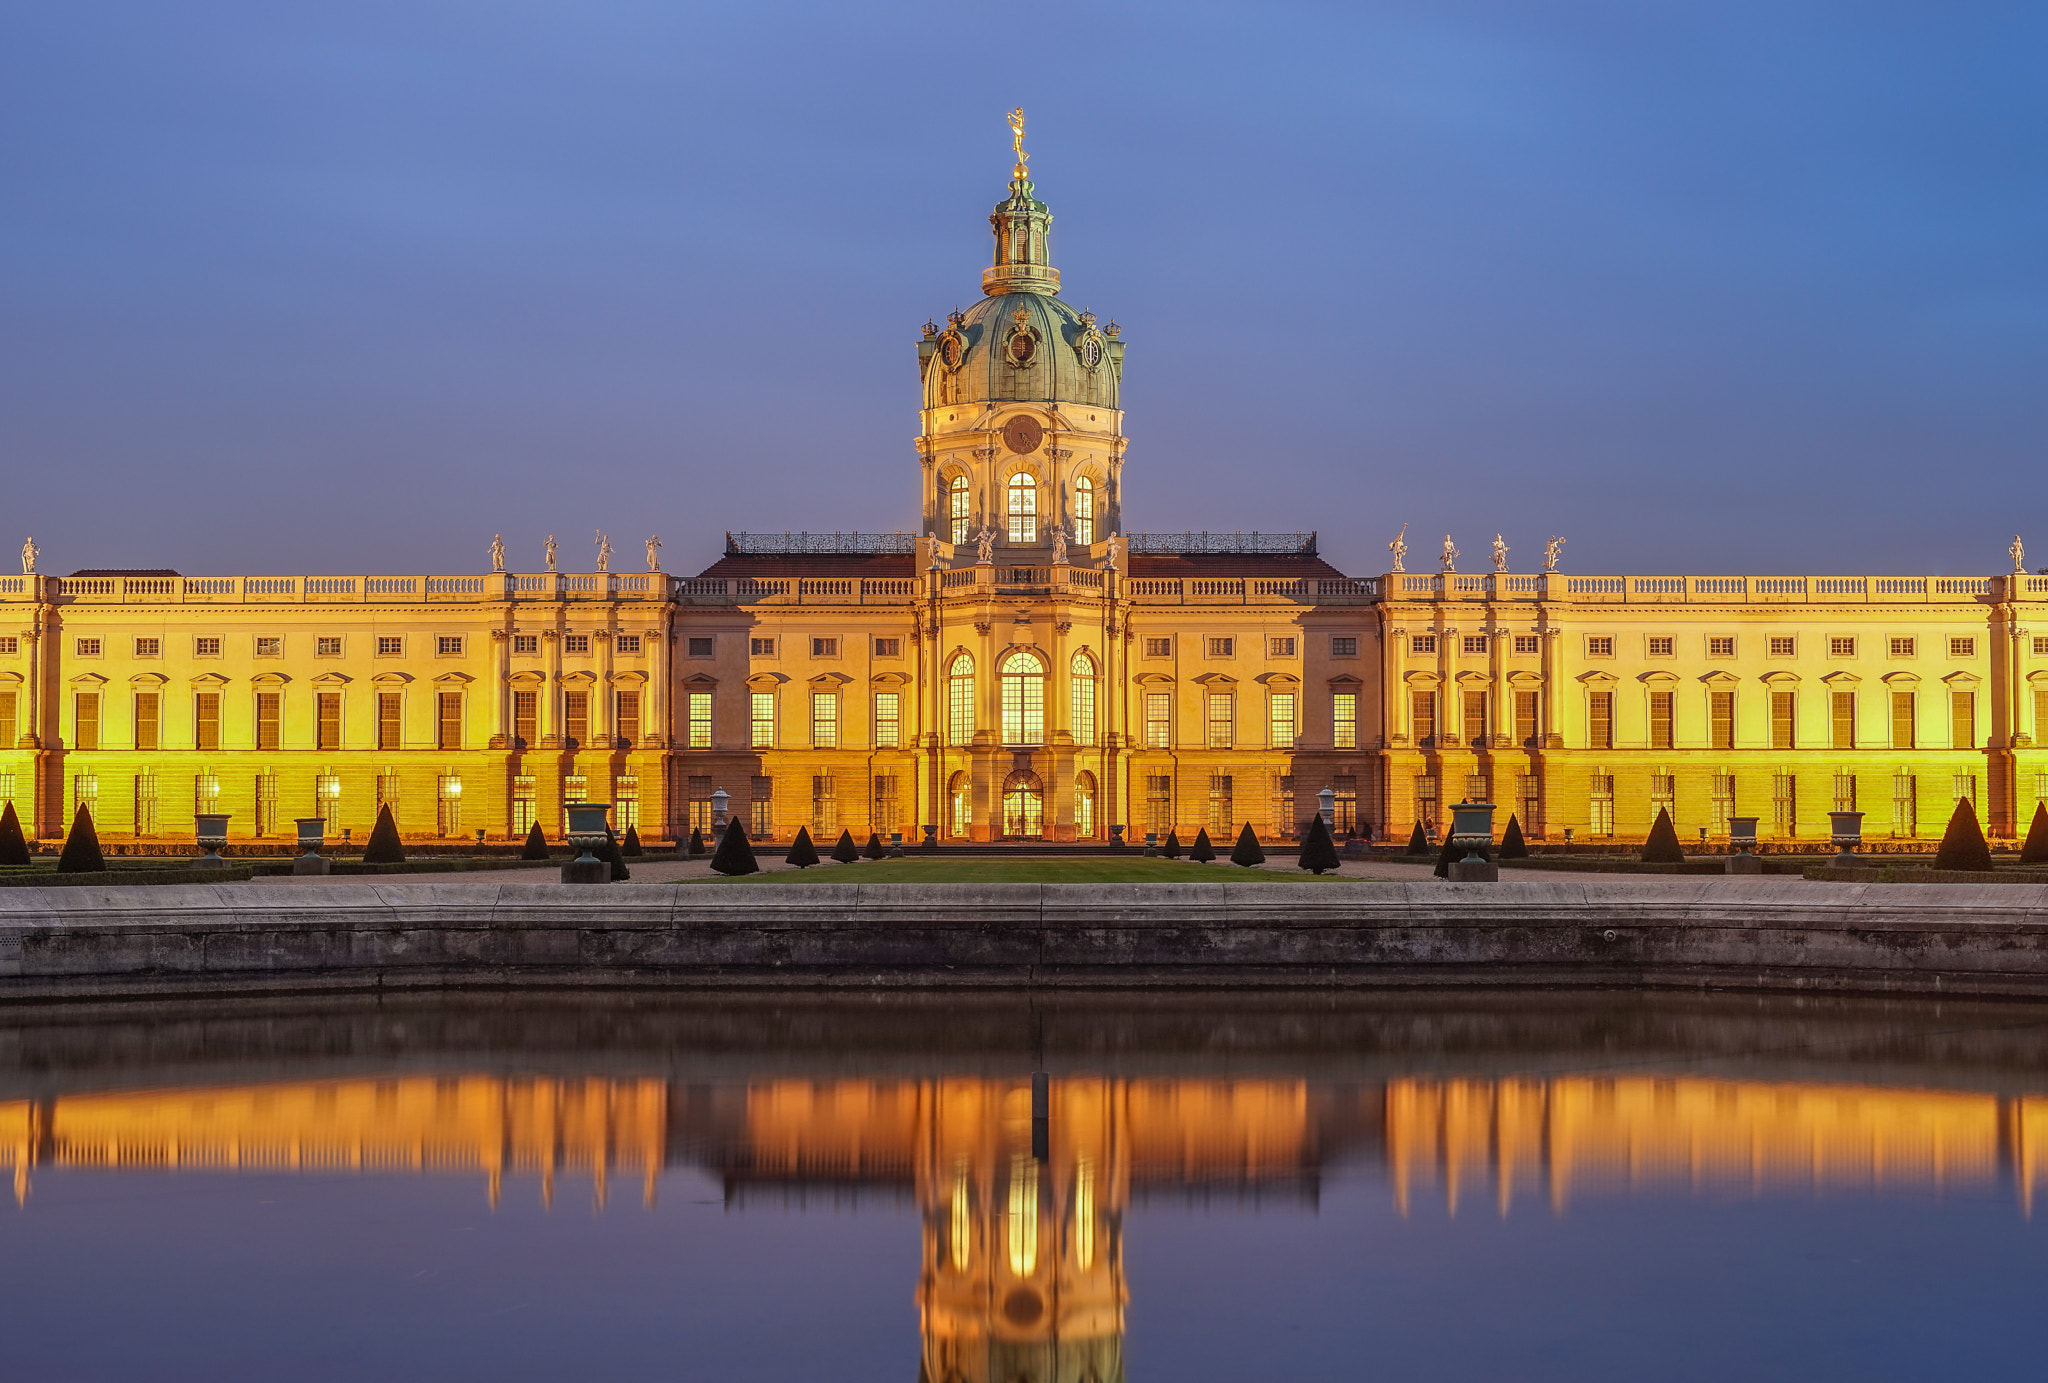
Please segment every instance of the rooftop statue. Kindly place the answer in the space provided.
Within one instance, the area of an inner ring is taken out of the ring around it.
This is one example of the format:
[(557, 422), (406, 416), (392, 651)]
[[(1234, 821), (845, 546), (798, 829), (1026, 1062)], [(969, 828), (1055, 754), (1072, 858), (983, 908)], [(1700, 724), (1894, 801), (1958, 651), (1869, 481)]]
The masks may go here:
[(1562, 548), (1567, 541), (1564, 537), (1553, 535), (1548, 540), (1545, 546), (1544, 567), (1545, 572), (1556, 572)]
[(550, 572), (557, 571), (557, 540), (551, 533), (546, 539), (544, 544), (545, 558), (545, 569)]
[(607, 573), (609, 569), (609, 563), (612, 553), (612, 549), (607, 536), (599, 529), (596, 536), (597, 554), (596, 570), (601, 573)]
[(1454, 546), (1451, 536), (1446, 534), (1443, 540), (1441, 558), (1442, 570), (1446, 573), (1456, 573), (1455, 563), (1460, 554), (1458, 549)]
[(1017, 159), (1015, 172), (1018, 177), (1025, 176), (1028, 157), (1023, 148), (1025, 125), (1025, 116), (1021, 106), (1008, 113), (1006, 118), (1013, 132), (1013, 148)]
[(985, 526), (976, 534), (977, 560), (978, 564), (991, 564), (995, 532), (991, 527)]
[(24, 575), (33, 574), (39, 551), (31, 536), (25, 540), (21, 550), (21, 556)]
[(2015, 573), (2023, 573), (2026, 569), (2024, 564), (2025, 548), (2020, 536), (2016, 534), (2012, 544), (2008, 551), (2013, 563), (2013, 569)]
[(505, 559), (506, 551), (501, 535), (494, 535), (491, 547), (492, 560), (494, 572), (503, 572), (505, 568)]
[(1387, 545), (1391, 554), (1391, 571), (1397, 573), (1405, 571), (1405, 556), (1408, 549), (1405, 540), (1405, 532), (1408, 525), (1404, 523), (1396, 538)]
[(1064, 565), (1068, 563), (1068, 542), (1064, 527), (1056, 524), (1050, 530), (1054, 546), (1053, 561), (1055, 565)]
[(647, 564), (650, 571), (658, 572), (660, 568), (660, 551), (662, 544), (657, 536), (650, 536), (645, 543)]
[(1505, 573), (1508, 569), (1508, 560), (1509, 546), (1505, 544), (1503, 536), (1497, 533), (1492, 545), (1492, 558), (1494, 571), (1498, 573)]

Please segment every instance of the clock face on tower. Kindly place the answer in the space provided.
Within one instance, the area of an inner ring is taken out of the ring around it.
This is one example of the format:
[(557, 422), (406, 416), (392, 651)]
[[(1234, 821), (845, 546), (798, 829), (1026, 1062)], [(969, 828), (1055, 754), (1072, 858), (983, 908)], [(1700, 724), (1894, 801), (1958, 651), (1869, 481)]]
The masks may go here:
[(1005, 444), (1012, 452), (1022, 455), (1035, 451), (1043, 439), (1043, 428), (1035, 418), (1020, 414), (1011, 417), (1003, 426), (1002, 433)]

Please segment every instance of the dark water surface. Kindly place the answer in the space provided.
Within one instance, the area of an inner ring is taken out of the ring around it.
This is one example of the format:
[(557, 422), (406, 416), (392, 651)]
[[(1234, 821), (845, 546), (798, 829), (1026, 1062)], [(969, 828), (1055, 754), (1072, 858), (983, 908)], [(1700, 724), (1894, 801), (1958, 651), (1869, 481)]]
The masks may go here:
[(1945, 1379), (2036, 1376), (2048, 1354), (2048, 1230), (2032, 1213), (2048, 1182), (2048, 1007), (1598, 995), (1529, 998), (1264, 996), (597, 997), (323, 1002), (0, 1010), (0, 1139), (18, 1206), (0, 1210), (0, 1379), (659, 1379), (896, 1381)]

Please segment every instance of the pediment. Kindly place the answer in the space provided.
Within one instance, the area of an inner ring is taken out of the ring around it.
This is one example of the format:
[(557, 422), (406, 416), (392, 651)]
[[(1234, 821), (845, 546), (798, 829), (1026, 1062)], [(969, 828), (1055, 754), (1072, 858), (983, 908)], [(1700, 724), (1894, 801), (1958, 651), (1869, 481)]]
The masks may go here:
[(595, 683), (597, 679), (595, 673), (588, 669), (580, 669), (561, 676), (561, 681), (566, 684), (581, 686), (587, 686)]
[(1227, 686), (1236, 684), (1237, 679), (1226, 673), (1218, 672), (1211, 672), (1198, 675), (1189, 679), (1198, 685), (1209, 686)]
[(1142, 685), (1171, 686), (1175, 680), (1171, 675), (1157, 672), (1146, 672), (1136, 676), (1133, 680)]
[(649, 680), (646, 673), (642, 671), (615, 672), (610, 679), (613, 683), (621, 685), (639, 685), (644, 684)]
[(1479, 686), (1490, 685), (1494, 679), (1489, 673), (1473, 670), (1466, 670), (1458, 673), (1455, 678), (1456, 683), (1466, 686)]
[(1639, 674), (1637, 679), (1642, 683), (1661, 686), (1673, 686), (1680, 680), (1677, 675), (1667, 671), (1659, 670), (1654, 670)]
[(23, 683), (24, 679), (20, 673), (8, 671), (0, 673), (0, 683), (15, 684)]
[(435, 685), (445, 687), (458, 687), (476, 680), (472, 675), (457, 671), (449, 671), (436, 676), (433, 680)]
[(541, 672), (529, 669), (514, 673), (508, 679), (512, 685), (523, 687), (533, 687), (543, 684), (546, 679)]
[(97, 686), (108, 682), (109, 678), (94, 672), (87, 672), (73, 677), (69, 679), (72, 684), (77, 685)]
[(1961, 689), (1968, 689), (1977, 687), (1981, 680), (1976, 674), (1965, 671), (1957, 671), (1944, 676), (1941, 680), (1952, 688)]
[(698, 672), (682, 680), (681, 685), (702, 690), (707, 690), (716, 686), (719, 679), (706, 673)]
[(1406, 673), (1404, 679), (1413, 689), (1433, 689), (1441, 685), (1441, 678), (1433, 671), (1416, 670)]
[(782, 684), (791, 680), (787, 675), (774, 672), (760, 672), (747, 678), (745, 684), (754, 691), (773, 692)]
[(1299, 685), (1300, 680), (1296, 675), (1285, 672), (1268, 672), (1260, 675), (1251, 680), (1265, 685), (1270, 689), (1281, 690)]
[(218, 687), (228, 685), (229, 679), (222, 674), (211, 672), (194, 675), (189, 680), (193, 685)]
[(2048, 684), (2048, 669), (2041, 669), (2028, 674), (2026, 680), (2037, 685)]
[[(168, 683), (168, 678), (160, 673), (146, 672), (132, 675), (128, 680), (132, 684), (140, 686), (160, 686)], [(6, 675), (0, 675), (0, 681), (6, 680)]]
[(900, 686), (908, 683), (910, 679), (907, 674), (892, 671), (874, 674), (869, 679), (872, 685), (884, 687)]
[(276, 686), (286, 684), (291, 680), (287, 675), (274, 672), (264, 672), (253, 676), (249, 679), (252, 684), (264, 686)]
[[(816, 675), (809, 679), (809, 685), (828, 690), (852, 683), (853, 678), (843, 673), (837, 672), (825, 672)], [(708, 682), (716, 679), (703, 679)]]
[(1357, 689), (1363, 686), (1361, 679), (1348, 673), (1334, 676), (1327, 679), (1327, 685), (1334, 689)]
[(1760, 675), (1761, 681), (1774, 686), (1793, 686), (1802, 680), (1797, 673), (1785, 670), (1776, 670)]
[(1699, 680), (1704, 683), (1711, 685), (1732, 688), (1742, 680), (1737, 676), (1724, 670), (1717, 670), (1702, 674)]
[(1612, 685), (1617, 684), (1619, 679), (1614, 674), (1601, 670), (1596, 669), (1580, 674), (1577, 679), (1585, 685)]
[[(338, 687), (348, 684), (352, 679), (346, 675), (336, 672), (325, 672), (311, 679), (313, 685), (327, 687)], [(382, 683), (390, 679), (390, 684), (395, 685), (399, 682), (411, 680), (402, 674), (385, 674), (373, 680)]]
[(1825, 675), (1820, 680), (1827, 685), (1844, 688), (1859, 685), (1862, 679), (1856, 674), (1845, 670), (1839, 670)]
[(1511, 686), (1521, 688), (1537, 688), (1544, 685), (1545, 680), (1542, 674), (1527, 670), (1516, 670), (1508, 673), (1507, 680)]
[(1921, 679), (1917, 674), (1903, 670), (1886, 674), (1881, 680), (1889, 685), (1897, 687), (1908, 687), (1917, 685)]
[[(386, 672), (375, 675), (371, 679), (373, 685), (384, 687), (399, 687), (413, 680), (412, 675), (402, 672)], [(329, 674), (326, 676), (338, 676), (338, 674)]]

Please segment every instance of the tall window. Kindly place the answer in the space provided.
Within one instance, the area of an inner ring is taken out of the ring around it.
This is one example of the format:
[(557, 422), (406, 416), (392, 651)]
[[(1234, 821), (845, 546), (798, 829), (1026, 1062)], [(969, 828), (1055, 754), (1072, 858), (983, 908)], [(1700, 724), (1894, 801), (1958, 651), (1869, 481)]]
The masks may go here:
[(1272, 789), (1271, 831), (1276, 838), (1292, 838), (1297, 834), (1298, 823), (1296, 815), (1295, 780), (1294, 775), (1273, 775), (1271, 779)]
[(1541, 836), (1544, 828), (1542, 822), (1540, 776), (1536, 774), (1519, 774), (1517, 781), (1517, 795), (1520, 806), (1521, 824), (1526, 834)]
[(1161, 775), (1147, 775), (1147, 832), (1163, 838), (1173, 826), (1173, 779), (1170, 774)]
[(443, 750), (458, 750), (462, 748), (462, 716), (463, 698), (460, 693), (443, 692), (438, 694), (437, 747)]
[(1487, 719), (1487, 693), (1483, 691), (1467, 691), (1462, 694), (1462, 731), (1465, 743), (1474, 746), (1483, 745), (1488, 732)]
[(0, 690), (0, 750), (10, 750), (16, 747), (18, 736), (18, 693), (11, 690)]
[(460, 835), (462, 827), (461, 807), (462, 783), (459, 775), (446, 774), (438, 776), (436, 797), (437, 805), (436, 827), (438, 835), (444, 838)]
[[(377, 733), (376, 747), (380, 750), (397, 750), (403, 748), (402, 727), (402, 704), (401, 695), (396, 693), (379, 693), (377, 697)], [(515, 701), (518, 696), (532, 696), (532, 693), (515, 693)]]
[(1773, 825), (1776, 834), (1784, 839), (1797, 836), (1797, 784), (1795, 775), (1780, 773), (1773, 776)]
[(521, 747), (530, 747), (538, 742), (538, 693), (530, 691), (514, 691), (513, 696), (513, 728), (515, 738), (523, 743)]
[(278, 809), (278, 780), (275, 772), (260, 772), (255, 777), (255, 800), (256, 810), (255, 833), (258, 837), (269, 837), (279, 833), (280, 817)]
[(836, 785), (833, 777), (828, 774), (812, 776), (812, 811), (811, 828), (813, 836), (822, 839), (829, 839), (832, 833), (838, 829), (839, 819), (836, 802)]
[(687, 696), (688, 735), (687, 748), (709, 748), (712, 744), (712, 692), (689, 692)]
[(136, 776), (134, 780), (134, 833), (139, 837), (150, 837), (159, 834), (158, 797), (158, 781), (154, 772), (146, 772)]
[(218, 775), (210, 773), (196, 774), (194, 780), (194, 814), (211, 814), (219, 812), (220, 786)]
[(1649, 693), (1650, 747), (1654, 749), (1670, 749), (1674, 747), (1674, 731), (1673, 722), (1675, 693), (1666, 691)]
[(1676, 822), (1675, 792), (1675, 776), (1667, 774), (1653, 774), (1651, 780), (1650, 816), (1653, 823), (1660, 810)]
[(315, 776), (315, 811), (325, 824), (325, 832), (330, 835), (338, 833), (341, 797), (341, 784), (337, 775), (323, 773)]
[(1145, 695), (1145, 745), (1150, 748), (1170, 748), (1172, 720), (1170, 693), (1152, 692)]
[(1588, 748), (1611, 749), (1614, 743), (1613, 734), (1613, 692), (1592, 692), (1589, 696)]
[(958, 475), (951, 481), (948, 493), (951, 540), (955, 545), (965, 544), (969, 539), (969, 483), (966, 475)]
[(1539, 693), (1535, 691), (1518, 691), (1514, 693), (1515, 717), (1514, 737), (1517, 744), (1525, 746), (1534, 745), (1539, 733)]
[(1034, 745), (1044, 742), (1044, 666), (1035, 655), (1026, 651), (1017, 651), (1002, 665), (1001, 690), (1003, 742), (1009, 745)]
[(1853, 773), (1838, 772), (1833, 775), (1833, 811), (1857, 811), (1857, 778)]
[(258, 751), (273, 752), (280, 749), (281, 694), (264, 692), (257, 694), (255, 699), (256, 719), (255, 747)]
[(1415, 774), (1413, 781), (1413, 799), (1414, 819), (1424, 825), (1426, 830), (1434, 829), (1437, 824), (1440, 798), (1439, 780), (1434, 773)]
[(1074, 539), (1077, 544), (1085, 546), (1094, 542), (1094, 493), (1092, 479), (1085, 477), (1076, 479), (1074, 493)]
[(871, 830), (880, 834), (886, 839), (901, 829), (899, 776), (892, 774), (874, 776), (874, 793)]
[[(155, 750), (164, 744), (164, 724), (162, 720), (162, 708), (165, 703), (161, 693), (135, 693), (135, 749), (140, 750)], [(14, 748), (14, 740), (4, 732), (11, 728), (0, 724), (0, 748)]]
[(1436, 719), (1435, 715), (1436, 697), (1434, 691), (1411, 691), (1411, 704), (1415, 743), (1419, 746), (1434, 746), (1436, 734)]
[(1771, 747), (1775, 749), (1791, 749), (1796, 747), (1795, 693), (1774, 691), (1770, 695), (1771, 721)]
[(615, 707), (614, 728), (623, 748), (629, 749), (639, 742), (641, 731), (641, 693), (637, 691), (620, 691), (615, 694)]
[(1234, 746), (1234, 716), (1235, 696), (1230, 692), (1211, 692), (1207, 698), (1207, 743), (1209, 748), (1230, 748)]
[(1713, 832), (1716, 836), (1725, 837), (1731, 832), (1736, 803), (1735, 778), (1733, 774), (1714, 774), (1712, 780), (1712, 792)]
[(1910, 838), (1917, 835), (1917, 776), (1898, 772), (1892, 779), (1893, 818), (1892, 835), (1898, 838)]
[(524, 837), (530, 832), (537, 819), (537, 778), (529, 775), (517, 775), (513, 780), (510, 825), (510, 834), (514, 837)]
[(949, 835), (954, 838), (965, 838), (969, 835), (972, 821), (972, 791), (970, 775), (964, 772), (953, 774), (948, 784)]
[[(1334, 791), (1332, 831), (1337, 836), (1348, 837), (1358, 833), (1360, 828), (1357, 812), (1357, 780), (1354, 774), (1333, 774), (1331, 785)], [(1365, 823), (1365, 829), (1369, 832), (1371, 823)], [(1307, 819), (1304, 815), (1301, 819), (1305, 823)], [(1319, 802), (1315, 805), (1319, 811)]]
[(97, 773), (81, 773), (73, 777), (73, 811), (82, 808), (96, 820), (99, 814), (98, 801), (99, 784)]
[(1091, 772), (1083, 771), (1076, 775), (1074, 789), (1074, 819), (1076, 838), (1081, 839), (1093, 839), (1095, 831), (1094, 816), (1095, 811), (1096, 781)]
[(1856, 734), (1856, 698), (1853, 692), (1836, 692), (1831, 694), (1831, 747), (1836, 749), (1851, 750), (1855, 748)]
[(974, 677), (974, 664), (971, 655), (963, 653), (955, 657), (950, 666), (948, 680), (949, 742), (957, 746), (969, 745), (975, 734)]
[(83, 692), (76, 694), (74, 700), (74, 748), (89, 751), (98, 749), (100, 738), (99, 726), (100, 694)]
[(220, 694), (216, 692), (203, 692), (195, 694), (195, 721), (194, 748), (201, 751), (218, 751), (220, 747)]
[(614, 819), (618, 830), (636, 828), (640, 821), (640, 797), (639, 778), (636, 773), (614, 776), (612, 799), (614, 804)]
[(1332, 699), (1333, 713), (1334, 747), (1340, 749), (1353, 749), (1357, 747), (1357, 694), (1353, 692), (1335, 692)]
[(318, 693), (316, 707), (316, 748), (323, 750), (339, 750), (341, 741), (341, 695), (337, 693)]
[(1209, 778), (1209, 819), (1208, 824), (1212, 839), (1226, 839), (1235, 834), (1233, 775), (1211, 774)]
[(1269, 694), (1269, 746), (1278, 749), (1292, 749), (1296, 738), (1296, 695), (1292, 692), (1274, 692)]
[(1891, 697), (1891, 746), (1896, 749), (1910, 749), (1915, 747), (1916, 698), (1913, 692), (1894, 692)]
[(1008, 541), (1012, 544), (1032, 545), (1037, 542), (1037, 488), (1034, 479), (1028, 474), (1019, 472), (1009, 479), (1007, 491)]
[(837, 748), (838, 736), (838, 713), (839, 699), (836, 692), (814, 692), (811, 697), (812, 745), (818, 748)]
[(1070, 692), (1071, 732), (1075, 746), (1093, 746), (1096, 741), (1096, 666), (1088, 654), (1076, 652), (1070, 663)]
[(563, 694), (564, 717), (563, 724), (563, 735), (579, 746), (587, 742), (589, 735), (589, 693), (584, 691), (570, 691)]
[(760, 840), (772, 839), (774, 830), (773, 793), (773, 778), (768, 776), (755, 776), (751, 778), (748, 827), (751, 837)]
[(776, 696), (773, 691), (763, 692), (752, 692), (750, 699), (750, 743), (752, 747), (761, 748), (773, 747), (775, 742)]
[(1589, 835), (1595, 837), (1611, 837), (1614, 833), (1614, 781), (1612, 775), (1597, 773), (1591, 775), (1590, 789)]
[(900, 694), (896, 692), (877, 692), (874, 697), (874, 745), (878, 748), (896, 748), (900, 746)]
[(1718, 749), (1734, 749), (1735, 731), (1735, 695), (1733, 691), (1712, 691), (1710, 695), (1709, 715), (1710, 737), (1710, 747)]
[(1958, 691), (1951, 693), (1953, 748), (1975, 748), (1975, 692)]
[(402, 821), (401, 800), (402, 780), (395, 769), (386, 769), (375, 777), (375, 792), (376, 804), (380, 810), (387, 807), (391, 810), (395, 824)]

